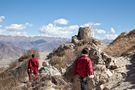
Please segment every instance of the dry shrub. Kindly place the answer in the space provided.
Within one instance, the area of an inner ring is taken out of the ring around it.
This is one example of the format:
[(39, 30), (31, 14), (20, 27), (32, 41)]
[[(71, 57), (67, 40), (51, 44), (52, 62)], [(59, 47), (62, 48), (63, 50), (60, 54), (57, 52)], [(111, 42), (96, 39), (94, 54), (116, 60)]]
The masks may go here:
[(65, 51), (65, 57), (66, 55), (67, 59), (72, 60), (72, 58), (74, 55), (74, 54), (73, 50), (69, 49), (68, 49), (66, 50)]
[[(23, 63), (18, 67), (17, 68), (14, 62), (12, 66), (11, 64), (12, 68), (10, 70), (8, 67), (8, 69), (0, 74), (0, 83), (1, 81), (0, 86), (0, 90), (15, 90), (13, 88), (17, 86), (18, 84), (19, 83), (23, 81), (24, 81), (25, 78), (27, 74), (26, 73), (26, 68), (24, 66), (25, 63)], [(14, 66), (16, 67), (13, 67)]]
[(74, 61), (75, 57), (74, 52), (72, 49), (67, 49), (61, 52), (64, 52), (64, 55), (63, 56), (59, 56), (55, 55), (51, 57), (50, 63), (51, 65), (56, 67), (57, 69), (61, 70), (61, 68), (65, 68), (69, 66), (67, 65)]
[(63, 55), (63, 57), (56, 56), (53, 56), (50, 61), (50, 63), (51, 65), (56, 67), (56, 68), (60, 70), (60, 69), (65, 67), (65, 61), (64, 63), (65, 59)]
[(72, 62), (73, 62), (76, 57), (73, 50), (72, 49), (68, 49), (66, 50), (65, 51), (65, 59), (68, 65), (69, 64)]
[(15, 78), (12, 74), (11, 72), (4, 72), (0, 74), (0, 83), (1, 81), (0, 86), (0, 90), (12, 90), (12, 86), (13, 87), (17, 85), (17, 82)]

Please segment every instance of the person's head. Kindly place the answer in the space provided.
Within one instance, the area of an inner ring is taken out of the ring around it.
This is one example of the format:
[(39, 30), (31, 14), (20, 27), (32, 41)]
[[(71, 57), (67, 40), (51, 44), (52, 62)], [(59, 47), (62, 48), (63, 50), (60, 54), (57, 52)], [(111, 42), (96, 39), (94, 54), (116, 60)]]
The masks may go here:
[(35, 54), (32, 54), (32, 58), (36, 57), (35, 56)]
[(89, 54), (89, 49), (88, 48), (84, 48), (82, 51), (82, 54)]
[(48, 67), (48, 63), (44, 61), (42, 64), (42, 66)]

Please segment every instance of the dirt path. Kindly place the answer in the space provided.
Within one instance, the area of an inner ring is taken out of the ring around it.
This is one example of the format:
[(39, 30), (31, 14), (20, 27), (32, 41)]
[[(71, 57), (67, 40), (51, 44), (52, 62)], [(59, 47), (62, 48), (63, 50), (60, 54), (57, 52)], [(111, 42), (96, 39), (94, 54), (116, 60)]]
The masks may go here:
[(126, 89), (130, 89), (135, 90), (135, 54), (134, 54), (131, 59), (130, 61), (131, 65), (128, 65), (127, 68), (129, 71), (127, 72), (127, 76), (125, 80), (125, 82), (128, 82), (132, 85)]
[[(117, 63), (120, 65), (124, 64), (126, 66), (126, 70), (125, 68), (124, 71), (126, 74), (126, 75), (121, 82), (117, 83), (115, 87), (110, 90), (135, 90), (135, 55), (132, 57), (128, 60), (126, 60), (126, 59), (122, 62)], [(122, 69), (121, 71), (123, 71)]]

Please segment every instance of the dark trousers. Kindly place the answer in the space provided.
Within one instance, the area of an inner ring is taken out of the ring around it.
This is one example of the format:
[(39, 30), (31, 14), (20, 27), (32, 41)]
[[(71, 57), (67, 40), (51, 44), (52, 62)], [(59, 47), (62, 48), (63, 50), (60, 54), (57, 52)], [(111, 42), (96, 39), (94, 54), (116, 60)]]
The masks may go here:
[(88, 85), (87, 78), (81, 78), (83, 77), (80, 78), (81, 90), (88, 90)]

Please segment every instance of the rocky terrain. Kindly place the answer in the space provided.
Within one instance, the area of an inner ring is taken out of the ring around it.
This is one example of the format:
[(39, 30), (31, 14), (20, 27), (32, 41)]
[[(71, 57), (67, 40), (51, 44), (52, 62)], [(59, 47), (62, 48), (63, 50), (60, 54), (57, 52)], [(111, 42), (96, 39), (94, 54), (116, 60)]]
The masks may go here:
[[(80, 84), (78, 78), (77, 78), (73, 75), (73, 71), (74, 61), (75, 61), (77, 57), (81, 55), (81, 50), (86, 47), (89, 48), (89, 55), (93, 61), (94, 69), (94, 78), (89, 80), (88, 82), (89, 86), (89, 90), (134, 90), (135, 88), (135, 78), (134, 80), (135, 74), (135, 69), (134, 71), (135, 65), (135, 61), (134, 63), (135, 55), (135, 49), (134, 51), (135, 43), (135, 31), (133, 30), (128, 33), (123, 33), (115, 39), (112, 43), (108, 44), (105, 44), (100, 41), (96, 39), (91, 37), (91, 29), (88, 27), (80, 27), (79, 30), (78, 35), (76, 35), (72, 37), (72, 41), (69, 43), (63, 44), (58, 47), (58, 48), (53, 50), (44, 60), (49, 63), (48, 68), (50, 72), (50, 74), (44, 79), (41, 77), (32, 82), (25, 82), (27, 81), (26, 76), (27, 78), (26, 69), (25, 71), (26, 67), (27, 58), (22, 58), (18, 63), (20, 64), (15, 64), (11, 65), (12, 69), (11, 67), (4, 71), (1, 71), (0, 76), (0, 82), (3, 82), (3, 83), (0, 83), (1, 90), (9, 90), (9, 88), (13, 90), (80, 90)], [(16, 83), (12, 83), (4, 84), (4, 82), (7, 80), (13, 81)], [(22, 76), (17, 79), (17, 75)], [(24, 74), (22, 74), (18, 72), (22, 72)]]

